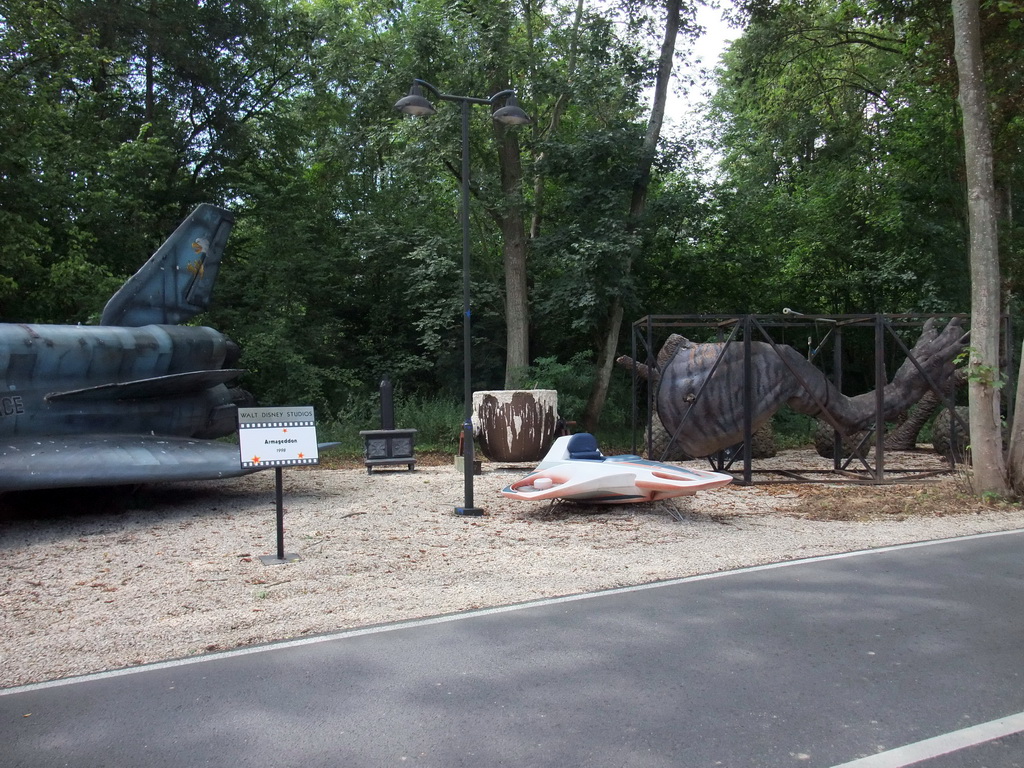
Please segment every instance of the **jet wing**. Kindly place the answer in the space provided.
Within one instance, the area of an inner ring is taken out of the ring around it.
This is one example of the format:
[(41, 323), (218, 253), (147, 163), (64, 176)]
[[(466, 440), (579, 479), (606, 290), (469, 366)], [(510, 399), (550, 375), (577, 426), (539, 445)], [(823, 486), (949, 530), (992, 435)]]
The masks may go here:
[(137, 399), (151, 397), (163, 397), (198, 392), (223, 383), (228, 383), (246, 373), (246, 369), (216, 369), (168, 375), (117, 383), (110, 383), (81, 389), (47, 394), (45, 398), (48, 402), (61, 401), (88, 401)]
[(255, 471), (250, 468), (242, 469), (237, 446), (226, 443), (188, 438), (145, 435), (67, 435), (46, 437), (17, 437), (0, 440), (0, 491), (29, 490), (48, 488), (123, 485), (171, 481), (219, 479), (238, 476)]

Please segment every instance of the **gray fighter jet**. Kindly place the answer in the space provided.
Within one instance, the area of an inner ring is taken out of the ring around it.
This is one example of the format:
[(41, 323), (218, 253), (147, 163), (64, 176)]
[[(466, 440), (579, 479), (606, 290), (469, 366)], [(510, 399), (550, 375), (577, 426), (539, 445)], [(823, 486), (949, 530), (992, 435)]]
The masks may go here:
[(227, 211), (207, 204), (199, 206), (144, 265), (107, 303), (98, 326), (0, 324), (0, 492), (48, 488), (119, 485), (162, 481), (221, 478), (245, 474), (236, 446), (213, 440), (236, 432), (238, 404), (252, 405), (251, 396), (233, 384), (244, 371), (236, 367), (240, 350), (228, 337), (211, 328), (180, 325), (207, 308), (234, 217)]

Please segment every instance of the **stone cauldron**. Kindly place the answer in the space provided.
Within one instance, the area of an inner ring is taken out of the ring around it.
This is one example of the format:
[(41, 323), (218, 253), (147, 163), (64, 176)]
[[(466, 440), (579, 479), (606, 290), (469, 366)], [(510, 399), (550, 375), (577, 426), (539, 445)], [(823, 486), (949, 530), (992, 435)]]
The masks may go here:
[(483, 455), (492, 461), (517, 463), (522, 462), (536, 462), (543, 458), (555, 437), (557, 416), (557, 390), (496, 390), (475, 392), (473, 396), (473, 427), (474, 435)]

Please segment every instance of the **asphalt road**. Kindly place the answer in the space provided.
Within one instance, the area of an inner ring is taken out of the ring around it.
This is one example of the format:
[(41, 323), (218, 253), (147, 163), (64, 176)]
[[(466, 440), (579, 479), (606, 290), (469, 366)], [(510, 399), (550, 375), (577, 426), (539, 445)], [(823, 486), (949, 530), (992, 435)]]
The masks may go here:
[(0, 692), (0, 764), (6, 768), (61, 766), (127, 768), (181, 766), (517, 766), (829, 768), (882, 752), (868, 768), (893, 768), (909, 763), (892, 750), (1014, 715), (1006, 735), (994, 739), (964, 736), (953, 751), (913, 762), (927, 768), (1011, 768), (1024, 766), (1024, 537), (1021, 531), (738, 571), (635, 589), (378, 628), (106, 675)]

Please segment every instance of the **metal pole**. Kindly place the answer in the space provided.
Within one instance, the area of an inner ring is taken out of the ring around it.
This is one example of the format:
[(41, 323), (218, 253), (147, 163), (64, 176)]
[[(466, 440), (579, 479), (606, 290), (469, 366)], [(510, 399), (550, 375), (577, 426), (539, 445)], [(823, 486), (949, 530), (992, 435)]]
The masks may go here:
[[(655, 378), (660, 384), (660, 372), (656, 373), (657, 359), (654, 352), (653, 327), (651, 315), (646, 315), (646, 321), (645, 360), (648, 366), (647, 390), (646, 447), (648, 459), (653, 459), (653, 433), (654, 413), (656, 409), (656, 400), (658, 387), (655, 383)], [(634, 359), (636, 359), (636, 354), (634, 349)], [(666, 453), (670, 446), (666, 446)], [(663, 456), (657, 460), (664, 460)]]
[(463, 243), (463, 273), (464, 399), (463, 450), (465, 494), (464, 506), (455, 508), (455, 514), (479, 516), (484, 514), (484, 510), (474, 506), (473, 496), (474, 452), (472, 417), (470, 257), (469, 202), (470, 189), (469, 184), (469, 106), (476, 104), (495, 106), (500, 99), (508, 97), (507, 105), (493, 114), (494, 119), (505, 124), (514, 125), (529, 123), (530, 119), (515, 103), (513, 90), (507, 89), (494, 94), (489, 98), (479, 98), (441, 93), (436, 87), (423, 80), (416, 78), (409, 96), (395, 104), (400, 111), (415, 115), (432, 114), (434, 110), (418, 91), (418, 87), (424, 87), (441, 100), (461, 103), (462, 176), (461, 193), (461, 220)]
[(884, 480), (884, 447), (885, 431), (884, 408), (884, 388), (886, 384), (885, 357), (885, 323), (882, 313), (877, 313), (875, 317), (875, 409), (876, 413), (875, 432), (875, 455), (874, 478), (875, 482), (880, 483)]
[(276, 514), (277, 536), (277, 558), (280, 562), (285, 560), (284, 535), (284, 523), (283, 519), (284, 515), (283, 496), (283, 471), (281, 466), (275, 467), (276, 495)]
[(277, 547), (275, 555), (260, 555), (259, 559), (263, 565), (271, 565), (291, 563), (297, 561), (301, 558), (296, 554), (285, 553), (284, 542), (284, 515), (283, 492), (283, 470), (281, 466), (275, 466), (275, 475), (276, 517), (276, 529)]
[(744, 388), (743, 441), (743, 485), (752, 485), (752, 437), (753, 403), (752, 338), (752, 318), (749, 314), (744, 316), (743, 322)]
[(469, 100), (463, 98), (461, 105), (462, 174), (461, 185), (461, 208), (460, 217), (462, 229), (463, 251), (463, 299), (464, 389), (463, 455), (464, 473), (464, 506), (455, 508), (455, 515), (472, 516), (483, 516), (483, 509), (474, 506), (474, 438), (472, 421), (471, 340), (470, 235), (469, 208), (470, 187), (469, 182)]
[[(838, 392), (842, 393), (843, 381), (842, 369), (843, 339), (843, 329), (842, 325), (837, 325), (833, 354), (833, 382)], [(833, 470), (838, 470), (842, 467), (844, 456), (841, 436), (833, 427)]]

